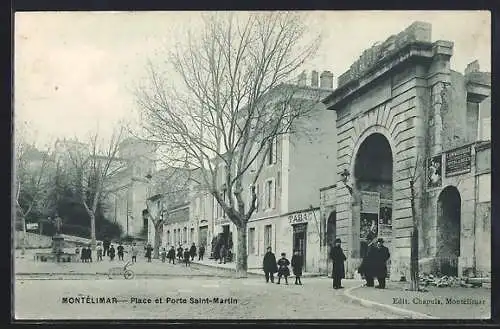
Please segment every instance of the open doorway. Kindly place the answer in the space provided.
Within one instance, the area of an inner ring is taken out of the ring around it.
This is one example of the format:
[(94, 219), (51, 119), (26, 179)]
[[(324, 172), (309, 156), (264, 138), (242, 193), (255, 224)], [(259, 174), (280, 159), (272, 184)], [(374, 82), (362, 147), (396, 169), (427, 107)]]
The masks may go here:
[(448, 186), (442, 190), (438, 198), (437, 209), (437, 248), (436, 257), (438, 261), (438, 269), (441, 275), (458, 276), (458, 258), (460, 254), (461, 201), (460, 193), (455, 186)]

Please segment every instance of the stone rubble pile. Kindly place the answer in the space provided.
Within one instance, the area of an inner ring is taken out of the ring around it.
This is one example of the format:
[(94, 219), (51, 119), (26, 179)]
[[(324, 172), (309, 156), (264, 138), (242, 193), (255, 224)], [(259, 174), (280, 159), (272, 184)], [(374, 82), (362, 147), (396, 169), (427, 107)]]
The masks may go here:
[(431, 274), (419, 274), (419, 284), (425, 287), (429, 286), (442, 287), (464, 287), (471, 288), (482, 287), (483, 283), (481, 280), (474, 280), (474, 278), (462, 278), (451, 276), (446, 276), (438, 277)]

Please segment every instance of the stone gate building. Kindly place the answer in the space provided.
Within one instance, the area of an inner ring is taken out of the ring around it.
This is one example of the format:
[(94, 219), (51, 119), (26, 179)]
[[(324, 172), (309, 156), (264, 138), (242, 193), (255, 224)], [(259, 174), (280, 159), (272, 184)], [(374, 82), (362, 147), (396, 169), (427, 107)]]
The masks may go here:
[[(431, 41), (431, 24), (416, 22), (402, 32), (367, 50), (338, 80), (338, 88), (322, 101), (329, 110), (336, 110), (337, 150), (336, 218), (334, 232), (342, 239), (348, 260), (346, 264), (349, 277), (354, 274), (366, 249), (364, 238), (371, 231), (384, 238), (391, 253), (390, 275), (393, 280), (405, 275), (409, 278), (410, 237), (415, 217), (419, 230), (419, 255), (422, 270), (451, 275), (462, 275), (468, 270), (485, 275), (490, 274), (490, 258), (482, 255), (485, 249), (490, 250), (490, 229), (489, 164), (490, 144), (478, 138), (482, 120), (481, 112), (490, 111), (490, 74), (479, 70), (477, 62), (471, 63), (463, 74), (450, 69), (450, 59), (453, 54), (453, 43), (449, 41)], [(412, 215), (411, 196), (414, 195), (416, 216)], [(410, 185), (412, 177), (416, 181), (412, 192)]]

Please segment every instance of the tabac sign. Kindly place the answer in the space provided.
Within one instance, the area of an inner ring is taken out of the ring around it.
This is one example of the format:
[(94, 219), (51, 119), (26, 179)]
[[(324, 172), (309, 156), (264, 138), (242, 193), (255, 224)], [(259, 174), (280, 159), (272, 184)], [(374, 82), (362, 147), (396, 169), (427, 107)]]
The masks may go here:
[(307, 223), (308, 222), (313, 219), (314, 219), (315, 213), (314, 215), (314, 210), (307, 210), (288, 215), (289, 224)]

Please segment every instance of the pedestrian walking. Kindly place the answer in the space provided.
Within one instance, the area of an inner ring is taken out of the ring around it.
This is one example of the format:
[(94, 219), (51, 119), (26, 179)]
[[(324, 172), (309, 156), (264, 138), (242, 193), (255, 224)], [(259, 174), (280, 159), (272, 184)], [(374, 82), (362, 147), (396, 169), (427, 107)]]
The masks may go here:
[(119, 260), (124, 260), (124, 248), (121, 242), (120, 242), (118, 247), (117, 248), (117, 252)]
[(199, 248), (198, 255), (198, 259), (199, 261), (203, 261), (204, 253), (205, 253), (205, 249), (204, 245), (201, 245)]
[(77, 257), (81, 256), (80, 253), (80, 248), (77, 246), (75, 249), (75, 253)]
[(103, 249), (101, 243), (98, 243), (96, 250), (97, 250), (97, 261), (102, 261), (103, 251)]
[(160, 254), (161, 255), (161, 259), (163, 263), (165, 262), (166, 258), (166, 253), (167, 255), (166, 249), (167, 248), (163, 247)]
[(131, 261), (136, 263), (137, 261), (137, 254), (138, 256), (139, 251), (137, 247), (135, 242), (133, 242), (131, 248)]
[(147, 262), (151, 262), (152, 253), (153, 249), (150, 243), (149, 242), (145, 248), (146, 251), (145, 256), (147, 258)]
[(288, 279), (287, 279), (290, 274), (290, 271), (288, 266), (290, 265), (290, 261), (286, 258), (286, 254), (285, 253), (281, 253), (281, 258), (277, 261), (278, 271), (278, 280), (277, 284), (280, 284), (281, 277), (284, 277), (285, 281), (285, 284), (288, 285)]
[(186, 266), (190, 266), (190, 256), (191, 256), (190, 252), (188, 248), (187, 247), (184, 251), (184, 261)]
[(113, 245), (110, 245), (108, 252), (108, 254), (111, 262), (112, 261), (113, 261), (115, 257), (115, 250)]
[(108, 255), (109, 257), (109, 251), (111, 243), (110, 242), (108, 239), (105, 239), (103, 242), (103, 255), (106, 256)]
[(178, 257), (179, 261), (182, 261), (183, 259), (183, 250), (184, 250), (179, 242), (179, 247), (177, 249), (177, 259)]
[(221, 245), (219, 253), (220, 255), (219, 263), (223, 263), (226, 264), (227, 254), (227, 250), (225, 245)]
[(191, 261), (193, 261), (195, 256), (196, 256), (197, 249), (195, 243), (193, 242), (191, 246), (189, 252), (190, 250)]
[(168, 252), (167, 257), (169, 259), (169, 263), (175, 264), (175, 246), (174, 248), (173, 244)]
[(345, 276), (344, 261), (347, 259), (341, 247), (341, 241), (338, 237), (335, 241), (335, 246), (331, 248), (330, 255), (331, 260), (332, 258), (333, 266), (332, 272), (333, 284), (333, 289), (339, 289), (343, 288), (341, 285), (341, 281)]
[(291, 264), (294, 276), (295, 276), (295, 284), (298, 285), (302, 285), (301, 280), (303, 264), (303, 258), (299, 250), (295, 250), (291, 260)]
[(387, 264), (386, 264), (390, 257), (390, 253), (388, 248), (383, 245), (384, 241), (382, 238), (377, 238), (377, 245), (374, 249), (373, 254), (373, 261), (374, 273), (377, 278), (378, 284), (375, 288), (381, 289), (385, 289), (386, 285), (387, 269)]
[(265, 274), (266, 283), (270, 282), (269, 281), (270, 279), (271, 283), (274, 283), (274, 274), (278, 271), (276, 259), (274, 253), (272, 253), (272, 251), (271, 247), (268, 247), (263, 259), (263, 270)]

